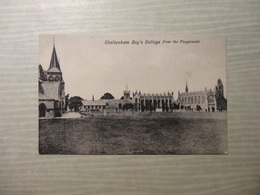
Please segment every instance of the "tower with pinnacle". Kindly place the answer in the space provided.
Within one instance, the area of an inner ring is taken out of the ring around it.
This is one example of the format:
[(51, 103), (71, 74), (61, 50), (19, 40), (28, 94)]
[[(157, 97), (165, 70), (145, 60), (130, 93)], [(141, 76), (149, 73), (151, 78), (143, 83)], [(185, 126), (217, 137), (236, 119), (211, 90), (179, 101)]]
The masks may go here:
[(188, 85), (186, 80), (186, 83), (185, 92), (188, 93)]
[(124, 92), (124, 100), (126, 101), (130, 100), (130, 90), (128, 90), (128, 86), (126, 84), (126, 90)]
[(39, 102), (41, 103), (41, 107), (46, 109), (45, 110), (45, 116), (43, 111), (43, 109), (39, 115), (44, 117), (53, 115), (54, 117), (61, 116), (65, 111), (66, 110), (65, 105), (66, 105), (65, 98), (65, 83), (63, 79), (62, 73), (55, 46), (55, 41), (53, 38), (53, 46), (49, 67), (47, 71), (44, 71), (41, 65), (39, 65)]

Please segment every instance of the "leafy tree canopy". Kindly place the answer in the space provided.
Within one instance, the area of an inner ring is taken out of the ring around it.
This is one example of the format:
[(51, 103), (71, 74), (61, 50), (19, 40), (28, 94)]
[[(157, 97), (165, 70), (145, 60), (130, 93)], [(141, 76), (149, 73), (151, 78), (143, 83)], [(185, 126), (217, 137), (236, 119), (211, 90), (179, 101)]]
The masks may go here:
[(227, 110), (227, 101), (225, 97), (224, 96), (224, 87), (222, 81), (219, 79), (218, 78), (217, 84), (215, 88), (215, 94), (217, 106), (217, 108), (219, 111), (226, 110)]
[(108, 93), (106, 93), (99, 99), (115, 99), (113, 95), (107, 92)]
[(134, 104), (130, 103), (125, 103), (123, 106), (123, 110), (134, 109)]
[(83, 105), (82, 100), (84, 99), (78, 96), (74, 96), (74, 97), (69, 98), (69, 102), (68, 106), (69, 104), (69, 109), (72, 110), (74, 109), (74, 111), (79, 111), (79, 107)]
[(216, 98), (220, 97), (224, 97), (224, 89), (222, 81), (219, 79), (218, 78), (217, 85), (215, 88), (215, 92)]

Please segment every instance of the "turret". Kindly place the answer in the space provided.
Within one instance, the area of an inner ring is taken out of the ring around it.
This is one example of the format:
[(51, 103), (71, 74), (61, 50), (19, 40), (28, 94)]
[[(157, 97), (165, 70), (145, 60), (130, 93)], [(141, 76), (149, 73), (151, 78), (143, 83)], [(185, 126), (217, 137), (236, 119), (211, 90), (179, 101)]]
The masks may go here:
[(124, 92), (124, 100), (130, 100), (130, 90), (129, 92), (126, 84), (126, 90)]
[(185, 92), (188, 93), (188, 87), (187, 82), (186, 80), (186, 85)]

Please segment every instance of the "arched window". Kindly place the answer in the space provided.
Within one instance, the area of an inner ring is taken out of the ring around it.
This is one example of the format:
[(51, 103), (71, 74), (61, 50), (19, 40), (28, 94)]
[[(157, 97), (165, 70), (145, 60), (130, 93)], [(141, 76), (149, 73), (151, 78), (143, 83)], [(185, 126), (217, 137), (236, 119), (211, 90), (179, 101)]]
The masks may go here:
[(54, 79), (55, 81), (59, 81), (60, 79), (60, 78), (57, 74)]
[(48, 80), (52, 82), (54, 79), (52, 75), (50, 76), (49, 76)]
[(157, 103), (155, 98), (154, 100), (154, 108), (158, 107), (157, 106)]
[(45, 104), (43, 103), (42, 102), (39, 106), (39, 117), (45, 117), (46, 115), (46, 110), (47, 108)]
[(205, 101), (205, 96), (202, 96), (202, 103), (206, 102)]

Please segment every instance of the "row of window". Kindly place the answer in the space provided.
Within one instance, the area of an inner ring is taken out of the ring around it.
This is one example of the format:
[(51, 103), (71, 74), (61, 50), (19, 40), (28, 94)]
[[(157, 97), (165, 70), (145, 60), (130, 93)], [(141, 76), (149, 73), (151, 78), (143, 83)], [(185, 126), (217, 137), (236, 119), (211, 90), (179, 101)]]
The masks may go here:
[(51, 81), (59, 81), (60, 79), (60, 78), (57, 74), (54, 78), (51, 74), (51, 76), (49, 76), (48, 80)]
[[(147, 101), (141, 100), (141, 105), (147, 105), (152, 104), (156, 107), (161, 107), (161, 105), (164, 106), (168, 106), (168, 100), (164, 101), (165, 100), (153, 100), (155, 101), (149, 100), (145, 100)], [(171, 105), (172, 104), (172, 100), (169, 100), (169, 105)]]
[(61, 75), (61, 72), (47, 72), (48, 75), (57, 75), (57, 74)]
[(90, 109), (101, 109), (101, 108), (105, 109), (105, 106), (85, 106), (85, 108)]
[(166, 96), (160, 95), (148, 95), (150, 96), (145, 96), (135, 97), (133, 98), (144, 99), (154, 98), (159, 99), (159, 98), (162, 99), (168, 99), (169, 98), (170, 99), (174, 97), (171, 95), (164, 95)]
[(184, 104), (198, 104), (202, 103), (202, 105), (205, 101), (205, 96), (193, 96), (189, 97), (182, 97), (181, 99), (181, 103)]
[[(138, 99), (141, 100), (138, 102), (138, 100), (136, 97), (135, 99), (135, 103), (140, 103), (140, 102), (143, 103), (141, 102), (146, 102), (146, 103), (148, 102), (152, 103), (150, 102), (158, 103), (162, 102), (163, 104), (164, 102), (168, 103), (168, 102), (167, 98), (165, 101), (164, 99), (160, 100), (161, 99), (157, 100), (156, 99), (152, 100), (150, 99), (149, 101), (148, 99), (144, 100), (142, 98), (142, 100)], [(170, 105), (172, 102), (172, 100), (169, 100)]]

